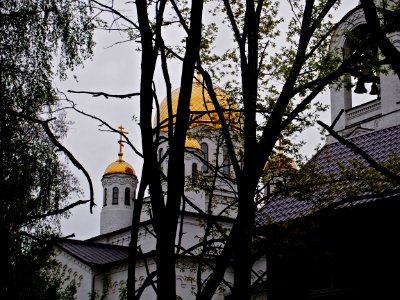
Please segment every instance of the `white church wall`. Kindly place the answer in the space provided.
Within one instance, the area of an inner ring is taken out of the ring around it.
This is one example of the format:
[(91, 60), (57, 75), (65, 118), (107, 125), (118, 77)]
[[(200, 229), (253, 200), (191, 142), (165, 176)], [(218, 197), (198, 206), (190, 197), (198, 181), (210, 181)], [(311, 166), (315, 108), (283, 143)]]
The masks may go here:
[(95, 278), (95, 288), (96, 294), (100, 297), (105, 296), (105, 300), (116, 300), (120, 299), (121, 294), (126, 290), (127, 276), (127, 264), (123, 264), (121, 265), (115, 266), (111, 268), (101, 272), (99, 272)]
[(93, 272), (92, 268), (85, 264), (63, 251), (57, 250), (56, 259), (59, 263), (64, 276), (63, 275), (64, 283), (65, 287), (72, 282), (74, 282), (77, 289), (77, 300), (89, 299), (89, 294), (92, 290), (92, 284)]
[[(90, 294), (94, 291), (97, 296), (100, 297), (106, 294), (105, 300), (118, 300), (122, 292), (126, 289), (127, 277), (127, 264), (125, 263), (108, 268), (110, 269), (95, 270), (72, 257), (65, 252), (61, 251), (57, 254), (57, 259), (60, 263), (61, 267), (65, 274), (65, 285), (74, 280), (77, 287), (77, 300), (87, 300)], [(177, 295), (185, 300), (195, 299), (195, 294), (197, 290), (197, 274), (196, 270), (197, 264), (197, 260), (192, 260), (189, 258), (177, 261), (176, 275), (177, 281), (176, 280)], [(149, 273), (155, 271), (156, 267), (153, 258), (149, 257), (146, 261), (140, 260), (137, 263), (135, 281), (136, 289), (142, 286)], [(212, 300), (223, 300), (230, 292), (229, 287), (221, 284)], [(255, 264), (253, 268), (254, 272), (260, 275), (265, 271), (266, 263), (265, 257), (261, 257)], [(148, 300), (156, 299), (156, 295), (151, 286), (147, 286), (144, 291), (141, 299)], [(233, 272), (232, 268), (228, 268), (224, 277), (225, 281), (232, 285), (233, 281)], [(212, 272), (205, 266), (202, 275), (202, 280), (205, 280)], [(254, 299), (264, 299), (258, 297)], [(253, 277), (253, 281), (257, 278)]]
[(156, 239), (154, 235), (152, 233), (154, 232), (153, 228), (151, 224), (147, 225), (143, 225), (139, 230), (139, 234), (138, 239), (139, 237), (138, 246), (139, 244), (143, 253), (147, 253), (152, 251), (155, 250), (156, 244)]
[(396, 74), (390, 73), (384, 76), (381, 76), (381, 85), (382, 107), (382, 114), (386, 114), (400, 109), (400, 82), (399, 78)]

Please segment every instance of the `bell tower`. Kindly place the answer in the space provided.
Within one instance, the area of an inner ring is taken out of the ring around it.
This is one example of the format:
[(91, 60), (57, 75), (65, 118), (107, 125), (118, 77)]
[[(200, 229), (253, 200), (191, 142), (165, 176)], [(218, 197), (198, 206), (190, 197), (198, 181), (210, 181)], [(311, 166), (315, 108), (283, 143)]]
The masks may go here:
[[(342, 77), (337, 83), (331, 85), (330, 92), (331, 116), (331, 123), (339, 116), (333, 128), (345, 137), (349, 137), (389, 127), (400, 124), (400, 81), (397, 75), (392, 71), (388, 65), (384, 65), (385, 72), (380, 72), (375, 71), (366, 63), (361, 63)], [(331, 50), (336, 52), (345, 57), (353, 52), (357, 46), (357, 39), (363, 40), (368, 34), (368, 30), (362, 8), (348, 16), (347, 20), (338, 29), (335, 37), (331, 45)], [(378, 57), (381, 61), (383, 57), (379, 50), (378, 46), (371, 37), (368, 54)], [(393, 32), (386, 35), (396, 47), (400, 50), (400, 32)], [(327, 143), (335, 141), (332, 137), (328, 137)]]

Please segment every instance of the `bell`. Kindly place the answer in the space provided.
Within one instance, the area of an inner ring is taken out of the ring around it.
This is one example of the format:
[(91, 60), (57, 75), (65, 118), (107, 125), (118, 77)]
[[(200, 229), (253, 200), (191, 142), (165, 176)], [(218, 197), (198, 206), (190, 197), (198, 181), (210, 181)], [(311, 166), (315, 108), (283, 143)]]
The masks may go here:
[(372, 86), (371, 87), (370, 93), (368, 94), (373, 95), (378, 95), (379, 93), (379, 91), (378, 86), (376, 82), (373, 82)]
[(364, 81), (360, 79), (358, 79), (356, 85), (356, 86), (354, 90), (355, 93), (360, 94), (366, 93), (367, 91), (364, 85)]

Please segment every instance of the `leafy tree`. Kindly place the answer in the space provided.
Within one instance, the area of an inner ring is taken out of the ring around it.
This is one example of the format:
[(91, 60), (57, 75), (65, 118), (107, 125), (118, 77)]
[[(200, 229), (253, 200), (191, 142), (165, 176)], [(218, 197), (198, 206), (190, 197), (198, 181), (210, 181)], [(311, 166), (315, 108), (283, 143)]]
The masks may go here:
[(55, 75), (65, 78), (67, 69), (72, 69), (90, 56), (93, 45), (92, 34), (93, 27), (89, 9), (84, 1), (19, 1), (7, 0), (0, 3), (0, 11), (1, 40), (0, 47), (1, 79), (0, 144), (1, 158), (1, 215), (0, 219), (1, 261), (0, 299), (28, 299), (71, 298), (72, 289), (61, 292), (61, 278), (55, 273), (57, 266), (52, 259), (54, 242), (59, 235), (61, 216), (67, 216), (69, 208), (89, 201), (80, 201), (68, 204), (70, 196), (79, 192), (76, 180), (62, 161), (61, 153), (65, 153), (77, 167), (83, 168), (59, 142), (66, 132), (65, 115), (58, 110), (59, 104), (57, 93), (52, 81)]

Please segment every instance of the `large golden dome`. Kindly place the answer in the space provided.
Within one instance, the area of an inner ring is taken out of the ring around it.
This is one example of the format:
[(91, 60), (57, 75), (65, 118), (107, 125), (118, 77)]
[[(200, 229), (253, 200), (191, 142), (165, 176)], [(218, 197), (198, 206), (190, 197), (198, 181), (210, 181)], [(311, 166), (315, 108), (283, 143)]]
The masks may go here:
[(136, 174), (132, 166), (128, 163), (123, 160), (121, 156), (120, 157), (117, 161), (116, 161), (110, 164), (106, 169), (103, 176), (117, 174), (131, 175), (136, 176)]
[[(190, 128), (200, 125), (211, 125), (215, 127), (219, 127), (219, 119), (211, 99), (207, 91), (199, 81), (193, 81), (192, 92), (190, 103), (190, 109), (191, 113), (190, 120), (192, 121)], [(231, 127), (235, 127), (240, 128), (240, 115), (237, 111), (238, 108), (237, 104), (233, 101), (220, 89), (216, 87), (215, 92), (219, 101), (221, 108), (226, 110), (231, 109), (236, 111), (225, 111), (224, 114)], [(168, 108), (167, 97), (160, 104), (160, 122), (161, 126), (160, 130), (164, 131), (168, 131)], [(172, 112), (174, 116), (177, 112), (178, 100), (180, 92), (180, 88), (174, 89), (171, 94), (172, 102)], [(156, 116), (153, 123), (154, 127), (158, 125)], [(174, 120), (175, 123), (175, 116)]]
[(199, 142), (195, 139), (192, 138), (186, 137), (185, 144), (185, 148), (194, 150), (201, 151), (201, 147)]

